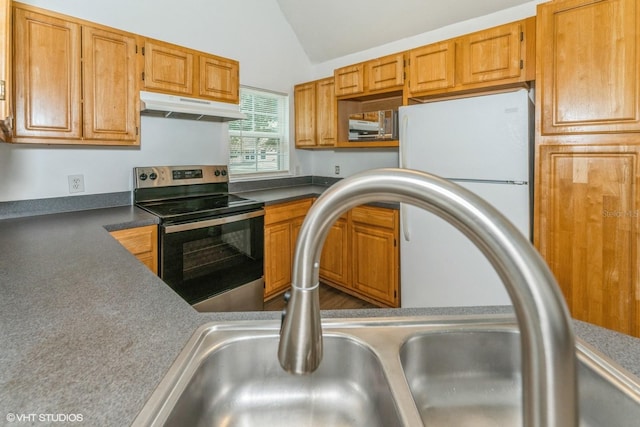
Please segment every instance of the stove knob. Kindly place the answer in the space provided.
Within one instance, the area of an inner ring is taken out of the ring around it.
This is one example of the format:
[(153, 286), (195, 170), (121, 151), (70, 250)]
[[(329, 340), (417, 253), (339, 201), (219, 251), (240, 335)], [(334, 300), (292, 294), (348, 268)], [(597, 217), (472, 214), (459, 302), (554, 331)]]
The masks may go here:
[(226, 176), (227, 175), (227, 171), (226, 170), (222, 170), (221, 172), (222, 176)]
[(142, 173), (139, 175), (139, 179), (142, 181), (145, 181), (147, 178), (148, 177), (146, 173)]
[(216, 177), (220, 176), (221, 173), (220, 170), (215, 170), (214, 174)]
[(150, 179), (153, 180), (157, 179), (158, 176), (157, 175), (155, 172), (152, 172), (149, 176)]

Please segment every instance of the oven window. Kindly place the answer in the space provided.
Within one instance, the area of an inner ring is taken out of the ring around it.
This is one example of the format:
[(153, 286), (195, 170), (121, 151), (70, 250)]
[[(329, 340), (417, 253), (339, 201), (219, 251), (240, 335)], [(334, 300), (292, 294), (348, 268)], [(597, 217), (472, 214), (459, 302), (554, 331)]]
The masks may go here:
[(194, 304), (225, 291), (256, 280), (263, 276), (263, 216), (219, 225), (172, 233), (161, 232), (161, 258), (160, 262), (161, 278), (190, 303)]

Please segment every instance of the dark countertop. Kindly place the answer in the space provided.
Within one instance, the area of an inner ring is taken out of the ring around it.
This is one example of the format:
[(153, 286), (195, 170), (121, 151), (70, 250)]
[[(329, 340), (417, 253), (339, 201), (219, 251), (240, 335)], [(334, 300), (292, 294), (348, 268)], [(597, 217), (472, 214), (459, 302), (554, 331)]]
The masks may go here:
[[(240, 196), (264, 202), (266, 206), (314, 197), (318, 197), (329, 188), (329, 185), (310, 184), (308, 185), (302, 185), (249, 191), (237, 192)], [(369, 205), (383, 207), (393, 209), (399, 209), (399, 203), (393, 202), (386, 202), (382, 201), (380, 202), (369, 203)]]
[[(107, 231), (156, 223), (154, 217), (131, 206), (0, 220), (0, 314), (0, 423), (4, 422), (9, 414), (82, 414), (83, 422), (78, 425), (105, 426), (123, 426), (131, 423), (196, 328), (210, 321), (277, 319), (279, 312), (217, 313), (199, 314), (111, 237)], [(579, 337), (590, 343), (634, 374), (640, 376), (640, 340), (577, 321), (574, 327)], [(369, 317), (492, 313), (510, 311), (503, 307), (349, 310), (323, 312), (323, 317)], [(279, 197), (296, 197), (309, 189), (290, 193), (283, 190)], [(44, 425), (34, 420), (31, 425)]]

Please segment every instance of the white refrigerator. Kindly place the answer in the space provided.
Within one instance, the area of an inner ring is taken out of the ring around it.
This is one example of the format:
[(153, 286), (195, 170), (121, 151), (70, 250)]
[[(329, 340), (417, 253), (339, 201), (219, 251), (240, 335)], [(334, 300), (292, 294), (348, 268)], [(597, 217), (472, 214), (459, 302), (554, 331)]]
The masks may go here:
[[(498, 209), (529, 239), (531, 234), (531, 169), (533, 130), (533, 110), (528, 91), (522, 89), (516, 91), (400, 107), (399, 112), (400, 138), (400, 167), (425, 171), (451, 180), (474, 192)], [(482, 253), (461, 232), (435, 215), (406, 204), (401, 204), (401, 307), (434, 307), (490, 305), (510, 305), (511, 301), (499, 277)]]

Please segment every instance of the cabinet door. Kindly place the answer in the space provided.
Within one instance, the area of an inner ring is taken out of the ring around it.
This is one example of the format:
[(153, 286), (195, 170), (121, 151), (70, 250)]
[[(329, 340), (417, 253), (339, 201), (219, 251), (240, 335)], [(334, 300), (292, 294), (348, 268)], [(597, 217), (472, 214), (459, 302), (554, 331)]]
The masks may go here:
[(138, 79), (136, 79), (136, 41), (132, 36), (89, 27), (82, 27), (84, 107), (83, 114), (84, 139), (128, 141), (132, 143), (138, 142), (137, 122), (139, 115)]
[(639, 51), (640, 47), (637, 27), (640, 22), (638, 2), (634, 0), (575, 0), (559, 2), (550, 2), (538, 6), (538, 70), (537, 83), (540, 93), (542, 134), (572, 134), (640, 131), (640, 74)]
[(15, 49), (15, 135), (72, 139), (80, 139), (82, 135), (81, 118), (81, 79), (80, 26), (74, 23), (29, 11), (15, 8), (14, 40), (19, 49)]
[(307, 147), (317, 145), (316, 140), (316, 85), (312, 82), (295, 86), (294, 91), (295, 136), (295, 140), (296, 147)]
[(321, 80), (316, 83), (316, 128), (317, 142), (319, 146), (335, 146), (337, 143), (337, 103), (335, 93), (334, 77)]
[(640, 293), (639, 237), (640, 205), (640, 146), (572, 146), (564, 144), (540, 146), (540, 169), (537, 183), (539, 195), (536, 211), (537, 246), (555, 275), (574, 318), (640, 337), (640, 303), (637, 297)]
[(344, 67), (334, 70), (335, 86), (335, 92), (336, 96), (359, 94), (364, 92), (364, 63)]
[(117, 239), (120, 243), (153, 272), (157, 274), (158, 257), (157, 246), (158, 239), (157, 234), (157, 225), (146, 226), (120, 230), (111, 232), (112, 236)]
[(348, 276), (351, 260), (349, 248), (348, 224), (347, 219), (343, 217), (336, 221), (329, 232), (323, 247), (320, 265), (320, 276), (340, 285), (347, 286), (349, 282)]
[(395, 246), (395, 237), (393, 231), (361, 224), (354, 224), (352, 231), (352, 258), (353, 272), (352, 287), (358, 291), (370, 297), (392, 306), (396, 306), (397, 272), (394, 267), (396, 263), (389, 261), (394, 259)]
[(365, 64), (368, 86), (368, 91), (373, 91), (390, 88), (397, 86), (402, 86), (404, 82), (404, 53), (391, 55), (369, 61)]
[(521, 39), (523, 35), (522, 25), (519, 21), (475, 33), (460, 39), (461, 57), (461, 66), (462, 84), (469, 84), (513, 78), (520, 76), (523, 67), (521, 51)]
[(264, 255), (265, 267), (264, 275), (265, 277), (265, 291), (264, 295), (266, 299), (291, 285), (291, 255), (292, 251), (291, 242), (291, 225), (289, 221), (278, 223), (265, 226), (265, 237), (264, 241), (265, 249)]
[(409, 53), (409, 88), (411, 93), (416, 93), (448, 88), (455, 86), (455, 47), (456, 45), (454, 41), (445, 41), (445, 42), (433, 44), (411, 50)]
[(199, 63), (198, 96), (213, 99), (217, 101), (235, 103), (239, 103), (239, 63), (235, 61), (213, 56), (199, 55)]
[(146, 40), (144, 50), (144, 85), (145, 89), (154, 89), (160, 91), (187, 95), (193, 96), (193, 89), (194, 56), (191, 52), (176, 46), (154, 40)]
[(398, 214), (396, 210), (367, 206), (361, 206), (353, 209), (351, 213), (352, 223), (351, 239), (352, 259), (352, 287), (357, 291), (384, 304), (395, 307), (399, 306), (398, 281), (399, 252), (397, 246), (398, 222)]
[(5, 120), (11, 116), (10, 106), (12, 100), (10, 99), (12, 84), (10, 76), (11, 62), (11, 27), (10, 0), (0, 0), (0, 141), (7, 141), (11, 130), (5, 126)]

